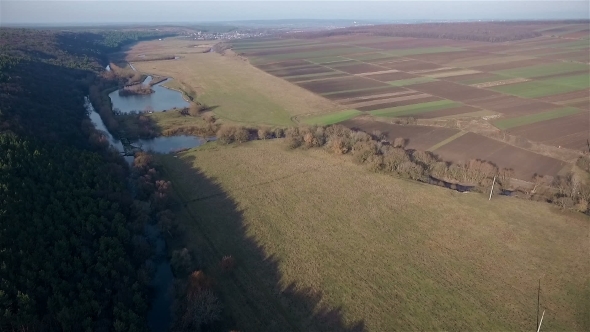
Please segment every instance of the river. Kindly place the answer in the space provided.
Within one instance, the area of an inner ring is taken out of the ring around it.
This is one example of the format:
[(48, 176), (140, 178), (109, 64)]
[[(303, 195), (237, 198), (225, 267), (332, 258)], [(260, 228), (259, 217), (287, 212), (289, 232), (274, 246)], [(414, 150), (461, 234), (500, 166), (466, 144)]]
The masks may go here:
[[(167, 254), (165, 241), (159, 229), (154, 225), (147, 225), (145, 229), (145, 234), (156, 251), (152, 259), (155, 266), (155, 271), (152, 282), (153, 296), (148, 316), (148, 326), (152, 332), (168, 331), (172, 320), (171, 313), (171, 308), (173, 300), (170, 290), (173, 284), (174, 277), (171, 268)], [(151, 151), (159, 153), (169, 153), (181, 149), (191, 148), (203, 144), (207, 140), (192, 136), (182, 136), (162, 137), (164, 136), (152, 139), (132, 141), (132, 144), (139, 147), (145, 151)], [(86, 96), (84, 105), (92, 122), (97, 130), (103, 132), (113, 148), (120, 152), (124, 151), (123, 144), (111, 134), (87, 97)], [(134, 157), (126, 155), (125, 159), (131, 165), (133, 161)]]

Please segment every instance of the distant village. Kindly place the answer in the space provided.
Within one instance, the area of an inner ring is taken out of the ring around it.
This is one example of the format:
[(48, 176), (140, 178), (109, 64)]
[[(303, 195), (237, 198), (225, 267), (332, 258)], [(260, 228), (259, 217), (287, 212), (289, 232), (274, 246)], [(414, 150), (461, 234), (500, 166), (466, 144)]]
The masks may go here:
[(194, 32), (185, 32), (184, 36), (190, 38), (197, 40), (232, 40), (250, 38), (258, 37), (262, 37), (270, 35), (270, 33), (258, 31), (254, 32), (242, 31), (220, 32), (209, 32), (198, 31)]

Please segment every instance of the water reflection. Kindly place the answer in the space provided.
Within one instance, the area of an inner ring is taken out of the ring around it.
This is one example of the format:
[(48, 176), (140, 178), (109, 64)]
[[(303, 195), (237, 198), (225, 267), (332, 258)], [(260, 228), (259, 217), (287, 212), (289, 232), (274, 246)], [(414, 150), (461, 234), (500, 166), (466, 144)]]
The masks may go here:
[[(171, 79), (168, 79), (151, 87), (154, 91), (154, 93), (146, 95), (136, 95), (120, 96), (118, 90), (109, 94), (114, 109), (118, 109), (124, 113), (128, 113), (132, 111), (142, 111), (151, 110), (157, 112), (168, 110), (175, 108), (183, 108), (191, 106), (184, 98), (181, 92), (164, 87), (163, 84)], [(143, 84), (149, 84), (152, 79), (151, 75), (144, 80)]]
[[(169, 137), (162, 136), (151, 139), (145, 139), (133, 140), (131, 143), (145, 151), (150, 151), (158, 153), (168, 153), (184, 149), (196, 147), (202, 144), (206, 141), (205, 139), (193, 136), (171, 136)], [(113, 137), (104, 124), (101, 118), (87, 98), (86, 99), (85, 106), (88, 112), (90, 118), (96, 129), (102, 131), (108, 139), (112, 146), (119, 152), (124, 152), (124, 147), (120, 140)]]

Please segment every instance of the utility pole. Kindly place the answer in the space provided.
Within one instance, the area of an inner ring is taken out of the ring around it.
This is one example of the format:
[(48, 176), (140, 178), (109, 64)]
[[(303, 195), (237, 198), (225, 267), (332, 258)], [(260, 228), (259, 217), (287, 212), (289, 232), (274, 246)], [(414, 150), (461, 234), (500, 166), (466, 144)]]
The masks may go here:
[(496, 178), (496, 176), (494, 176), (494, 177), (491, 189), (490, 191), (489, 200), (491, 200), (492, 195), (495, 182)]
[(538, 287), (537, 310), (537, 320), (536, 327), (538, 327), (537, 332), (539, 328), (540, 329), (539, 321), (539, 317), (540, 299), (540, 279), (541, 281), (540, 277), (538, 283)]
[(541, 320), (538, 327), (537, 332), (540, 332), (540, 330), (542, 322), (544, 315), (545, 311), (544, 309), (542, 316), (541, 315)]

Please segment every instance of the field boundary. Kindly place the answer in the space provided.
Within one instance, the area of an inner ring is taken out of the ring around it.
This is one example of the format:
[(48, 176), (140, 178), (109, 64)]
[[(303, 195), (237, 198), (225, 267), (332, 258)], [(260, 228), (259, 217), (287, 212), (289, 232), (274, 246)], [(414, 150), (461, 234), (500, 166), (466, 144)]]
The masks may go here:
[(468, 133), (468, 131), (465, 131), (461, 130), (460, 132), (453, 135), (442, 141), (427, 149), (427, 151), (433, 152), (437, 149), (445, 145), (462, 136)]

